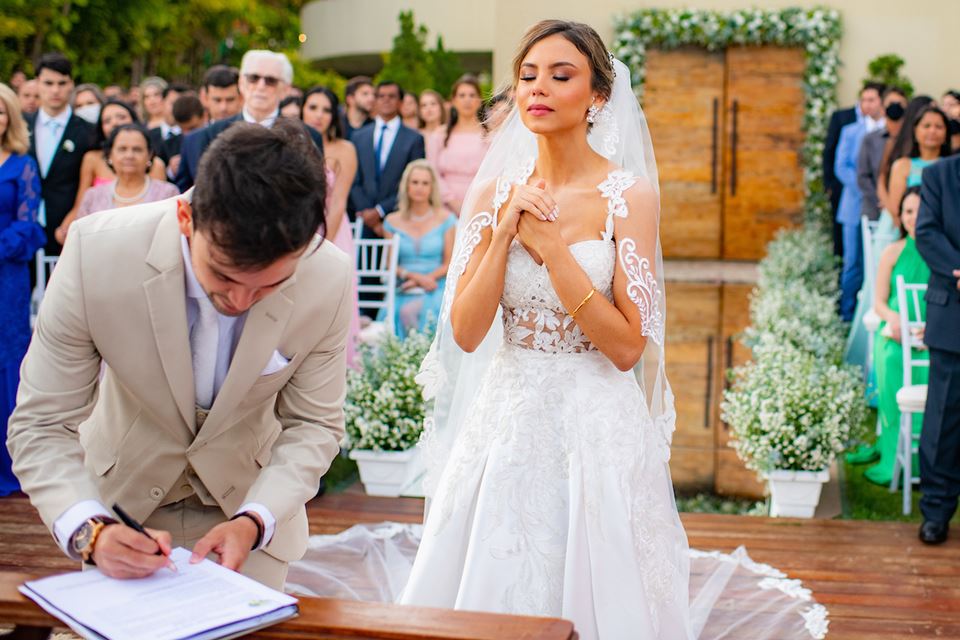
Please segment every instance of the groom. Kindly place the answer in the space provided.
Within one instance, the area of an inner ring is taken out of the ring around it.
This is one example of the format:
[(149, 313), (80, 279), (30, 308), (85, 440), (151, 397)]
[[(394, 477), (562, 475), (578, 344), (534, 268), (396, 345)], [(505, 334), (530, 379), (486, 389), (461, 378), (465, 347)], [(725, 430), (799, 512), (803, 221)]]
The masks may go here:
[[(315, 495), (319, 480), (336, 454), (344, 426), (345, 342), (351, 305), (350, 260), (331, 243), (317, 240), (324, 224), (324, 163), (300, 124), (283, 121), (270, 128), (240, 122), (218, 137), (201, 160), (195, 189), (177, 198), (98, 214), (74, 223), (40, 310), (33, 341), (24, 360), (17, 405), (10, 419), (7, 444), (22, 486), (64, 552), (118, 578), (142, 577), (165, 565), (170, 544), (193, 548), (195, 560), (214, 552), (222, 564), (278, 589), (283, 586), (288, 562), (300, 558), (306, 547), (308, 530), (304, 504)], [(117, 522), (108, 506), (116, 503), (151, 529), (155, 542)]]

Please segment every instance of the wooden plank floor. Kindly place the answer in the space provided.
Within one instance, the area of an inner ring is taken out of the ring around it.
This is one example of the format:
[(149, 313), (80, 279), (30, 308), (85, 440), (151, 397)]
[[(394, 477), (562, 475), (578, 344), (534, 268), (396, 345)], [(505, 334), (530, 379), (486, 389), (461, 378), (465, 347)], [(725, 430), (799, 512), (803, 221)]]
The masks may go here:
[[(917, 540), (915, 524), (830, 520), (794, 520), (697, 514), (681, 514), (692, 546), (701, 550), (731, 551), (742, 544), (754, 560), (772, 565), (804, 583), (830, 612), (830, 639), (887, 640), (906, 638), (960, 638), (960, 531), (953, 531), (954, 538), (940, 547), (927, 547)], [(39, 575), (74, 569), (75, 565), (58, 551), (30, 504), (22, 497), (0, 498), (0, 571), (15, 571)], [(312, 501), (308, 507), (311, 533), (335, 533), (357, 523), (374, 523), (383, 521), (420, 522), (422, 500), (369, 497), (352, 490)]]

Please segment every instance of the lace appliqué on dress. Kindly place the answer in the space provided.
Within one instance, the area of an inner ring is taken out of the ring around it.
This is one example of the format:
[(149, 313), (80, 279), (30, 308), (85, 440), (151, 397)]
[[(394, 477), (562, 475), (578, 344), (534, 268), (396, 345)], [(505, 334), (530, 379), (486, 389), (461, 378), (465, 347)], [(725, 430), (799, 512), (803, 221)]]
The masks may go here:
[(656, 278), (650, 269), (650, 261), (645, 257), (641, 258), (636, 251), (636, 242), (630, 238), (624, 238), (620, 243), (618, 251), (620, 262), (628, 278), (626, 290), (629, 297), (639, 309), (641, 316), (641, 331), (642, 335), (649, 337), (659, 346), (663, 346), (664, 332), (663, 314), (659, 304), (660, 296), (659, 286)]

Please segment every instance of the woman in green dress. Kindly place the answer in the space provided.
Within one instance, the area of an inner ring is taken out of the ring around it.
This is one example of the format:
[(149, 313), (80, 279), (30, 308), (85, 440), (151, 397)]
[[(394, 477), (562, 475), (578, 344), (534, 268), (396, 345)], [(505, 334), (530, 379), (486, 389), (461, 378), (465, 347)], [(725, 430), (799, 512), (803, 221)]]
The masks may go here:
[[(931, 272), (916, 249), (915, 240), (916, 219), (920, 203), (920, 188), (915, 186), (907, 189), (902, 199), (899, 218), (903, 237), (886, 248), (881, 255), (876, 279), (875, 310), (882, 320), (874, 340), (874, 358), (878, 392), (878, 408), (882, 429), (878, 444), (880, 456), (878, 463), (866, 470), (865, 477), (871, 482), (886, 486), (891, 483), (900, 423), (900, 414), (896, 399), (897, 392), (904, 384), (903, 358), (900, 321), (896, 285), (898, 276), (902, 276), (907, 284), (927, 284)], [(922, 367), (913, 369), (912, 384), (926, 384), (928, 371)], [(918, 435), (922, 422), (922, 413), (913, 416), (913, 432)], [(928, 359), (928, 352), (914, 349), (913, 359)], [(920, 298), (920, 319), (925, 321), (925, 302)], [(918, 464), (914, 458), (914, 470)]]

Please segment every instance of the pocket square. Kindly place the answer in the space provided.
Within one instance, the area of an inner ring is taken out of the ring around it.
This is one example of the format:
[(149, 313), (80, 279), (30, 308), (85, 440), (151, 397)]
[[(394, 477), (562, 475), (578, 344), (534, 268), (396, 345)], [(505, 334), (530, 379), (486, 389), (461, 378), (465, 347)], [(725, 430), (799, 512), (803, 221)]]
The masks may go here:
[(263, 370), (260, 375), (265, 376), (273, 374), (278, 372), (285, 368), (289, 364), (290, 360), (282, 355), (281, 356), (280, 352), (275, 350), (272, 355), (266, 366)]

